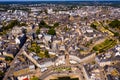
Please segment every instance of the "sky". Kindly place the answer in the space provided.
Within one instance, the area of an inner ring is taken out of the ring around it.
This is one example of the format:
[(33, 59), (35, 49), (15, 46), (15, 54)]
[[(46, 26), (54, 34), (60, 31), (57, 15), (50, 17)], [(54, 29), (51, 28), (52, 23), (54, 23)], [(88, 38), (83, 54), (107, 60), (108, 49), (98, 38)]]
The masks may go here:
[(1, 1), (120, 1), (120, 0), (0, 0)]

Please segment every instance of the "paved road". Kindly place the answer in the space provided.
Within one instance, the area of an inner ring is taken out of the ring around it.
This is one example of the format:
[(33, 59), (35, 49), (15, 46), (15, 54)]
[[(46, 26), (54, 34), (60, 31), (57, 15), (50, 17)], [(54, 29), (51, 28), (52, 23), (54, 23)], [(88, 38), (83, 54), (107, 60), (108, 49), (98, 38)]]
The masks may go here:
[(17, 54), (14, 59), (11, 63), (11, 64), (7, 72), (6, 72), (4, 77), (3, 80), (7, 80), (9, 75), (11, 74), (14, 69), (14, 66), (15, 62), (19, 56), (23, 51), (24, 44), (23, 46)]
[(23, 55), (24, 55), (32, 62), (39, 68), (41, 67), (39, 63), (34, 59), (30, 56), (24, 51), (23, 50)]

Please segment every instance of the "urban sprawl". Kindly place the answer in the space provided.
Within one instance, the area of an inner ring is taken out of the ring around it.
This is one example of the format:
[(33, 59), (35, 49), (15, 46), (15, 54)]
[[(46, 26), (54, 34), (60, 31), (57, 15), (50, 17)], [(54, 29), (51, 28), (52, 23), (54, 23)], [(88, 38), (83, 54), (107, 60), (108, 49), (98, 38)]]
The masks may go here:
[(81, 6), (73, 5), (75, 6), (60, 4), (34, 4), (28, 5), (12, 4), (10, 5), (1, 5), (0, 8), (0, 80), (64, 80), (63, 77), (68, 78), (65, 80), (120, 80), (120, 7), (104, 6)]

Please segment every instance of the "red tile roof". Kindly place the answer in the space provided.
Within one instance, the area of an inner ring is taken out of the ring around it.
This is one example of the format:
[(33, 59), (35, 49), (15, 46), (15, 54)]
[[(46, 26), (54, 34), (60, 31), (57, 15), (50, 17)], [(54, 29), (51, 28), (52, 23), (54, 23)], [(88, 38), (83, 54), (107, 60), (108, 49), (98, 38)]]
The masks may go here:
[(26, 79), (22, 79), (25, 80), (30, 80), (28, 78), (24, 78)]

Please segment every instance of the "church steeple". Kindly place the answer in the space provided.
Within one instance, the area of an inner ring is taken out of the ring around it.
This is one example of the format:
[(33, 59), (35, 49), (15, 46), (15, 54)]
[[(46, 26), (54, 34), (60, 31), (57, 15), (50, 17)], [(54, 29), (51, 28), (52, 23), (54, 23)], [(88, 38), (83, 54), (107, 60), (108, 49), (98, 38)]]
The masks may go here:
[(65, 52), (65, 62), (68, 67), (69, 64), (69, 53), (67, 52)]

